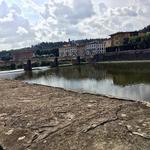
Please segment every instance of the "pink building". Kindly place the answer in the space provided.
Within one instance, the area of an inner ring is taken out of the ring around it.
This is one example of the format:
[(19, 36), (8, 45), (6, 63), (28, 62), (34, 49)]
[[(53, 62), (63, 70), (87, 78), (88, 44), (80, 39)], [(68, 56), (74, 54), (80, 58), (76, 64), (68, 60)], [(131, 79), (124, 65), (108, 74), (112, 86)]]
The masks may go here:
[(15, 61), (19, 61), (27, 59), (31, 59), (33, 56), (33, 51), (31, 50), (20, 50), (12, 52), (13, 60)]

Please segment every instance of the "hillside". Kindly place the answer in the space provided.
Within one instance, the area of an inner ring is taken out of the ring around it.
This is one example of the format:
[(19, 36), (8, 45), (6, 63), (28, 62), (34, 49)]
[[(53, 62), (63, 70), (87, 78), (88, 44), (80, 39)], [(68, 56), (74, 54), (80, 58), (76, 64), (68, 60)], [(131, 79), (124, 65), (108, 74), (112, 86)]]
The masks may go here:
[(141, 30), (139, 31), (146, 32), (150, 32), (150, 25), (148, 25), (148, 26)]

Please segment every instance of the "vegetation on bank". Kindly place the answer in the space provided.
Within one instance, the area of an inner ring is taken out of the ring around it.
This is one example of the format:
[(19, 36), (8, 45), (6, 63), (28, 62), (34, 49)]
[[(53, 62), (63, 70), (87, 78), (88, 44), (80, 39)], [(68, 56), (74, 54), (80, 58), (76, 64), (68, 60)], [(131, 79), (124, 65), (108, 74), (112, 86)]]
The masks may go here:
[(129, 46), (133, 47), (137, 49), (145, 49), (150, 48), (150, 33), (146, 33), (145, 35), (141, 36), (132, 37), (128, 39), (126, 39), (126, 41), (124, 43), (125, 46)]
[(128, 38), (125, 39), (123, 45), (119, 46), (117, 46), (106, 48), (106, 52), (113, 52), (124, 51), (133, 50), (146, 49), (150, 48), (150, 32), (149, 32), (145, 33), (145, 34), (141, 36), (137, 36)]
[(48, 55), (49, 56), (53, 56), (51, 57), (56, 56), (58, 57), (59, 55), (59, 49), (57, 48), (54, 49), (50, 50), (46, 49), (46, 50), (39, 49), (35, 51), (37, 52), (35, 54), (39, 56)]
[(148, 26), (141, 30), (139, 31), (144, 32), (150, 32), (150, 25), (148, 25)]

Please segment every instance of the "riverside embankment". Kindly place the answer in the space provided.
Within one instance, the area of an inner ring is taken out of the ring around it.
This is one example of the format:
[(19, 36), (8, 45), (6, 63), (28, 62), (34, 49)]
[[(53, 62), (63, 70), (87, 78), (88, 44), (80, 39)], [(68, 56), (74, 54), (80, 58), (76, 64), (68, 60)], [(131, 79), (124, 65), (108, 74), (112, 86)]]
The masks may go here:
[(145, 104), (141, 102), (131, 101), (127, 101), (95, 95), (79, 93), (65, 90), (58, 88), (49, 87), (37, 85), (31, 85), (19, 81), (5, 80), (0, 80), (0, 145), (3, 149), (10, 150), (149, 150), (150, 146), (150, 107), (149, 103)]

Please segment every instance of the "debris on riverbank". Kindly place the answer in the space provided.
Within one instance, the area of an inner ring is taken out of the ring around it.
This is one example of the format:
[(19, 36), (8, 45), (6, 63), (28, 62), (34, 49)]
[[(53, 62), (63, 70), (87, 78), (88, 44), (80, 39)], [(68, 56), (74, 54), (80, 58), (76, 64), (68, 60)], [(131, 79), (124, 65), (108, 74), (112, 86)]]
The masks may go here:
[(122, 101), (118, 99), (94, 95), (85, 93), (86, 94), (73, 92), (57, 88), (35, 85), (31, 85), (18, 81), (4, 80), (0, 80), (0, 147), (7, 150), (73, 150), (132, 150), (149, 150), (150, 146), (150, 106), (142, 103), (143, 102), (129, 101)]

